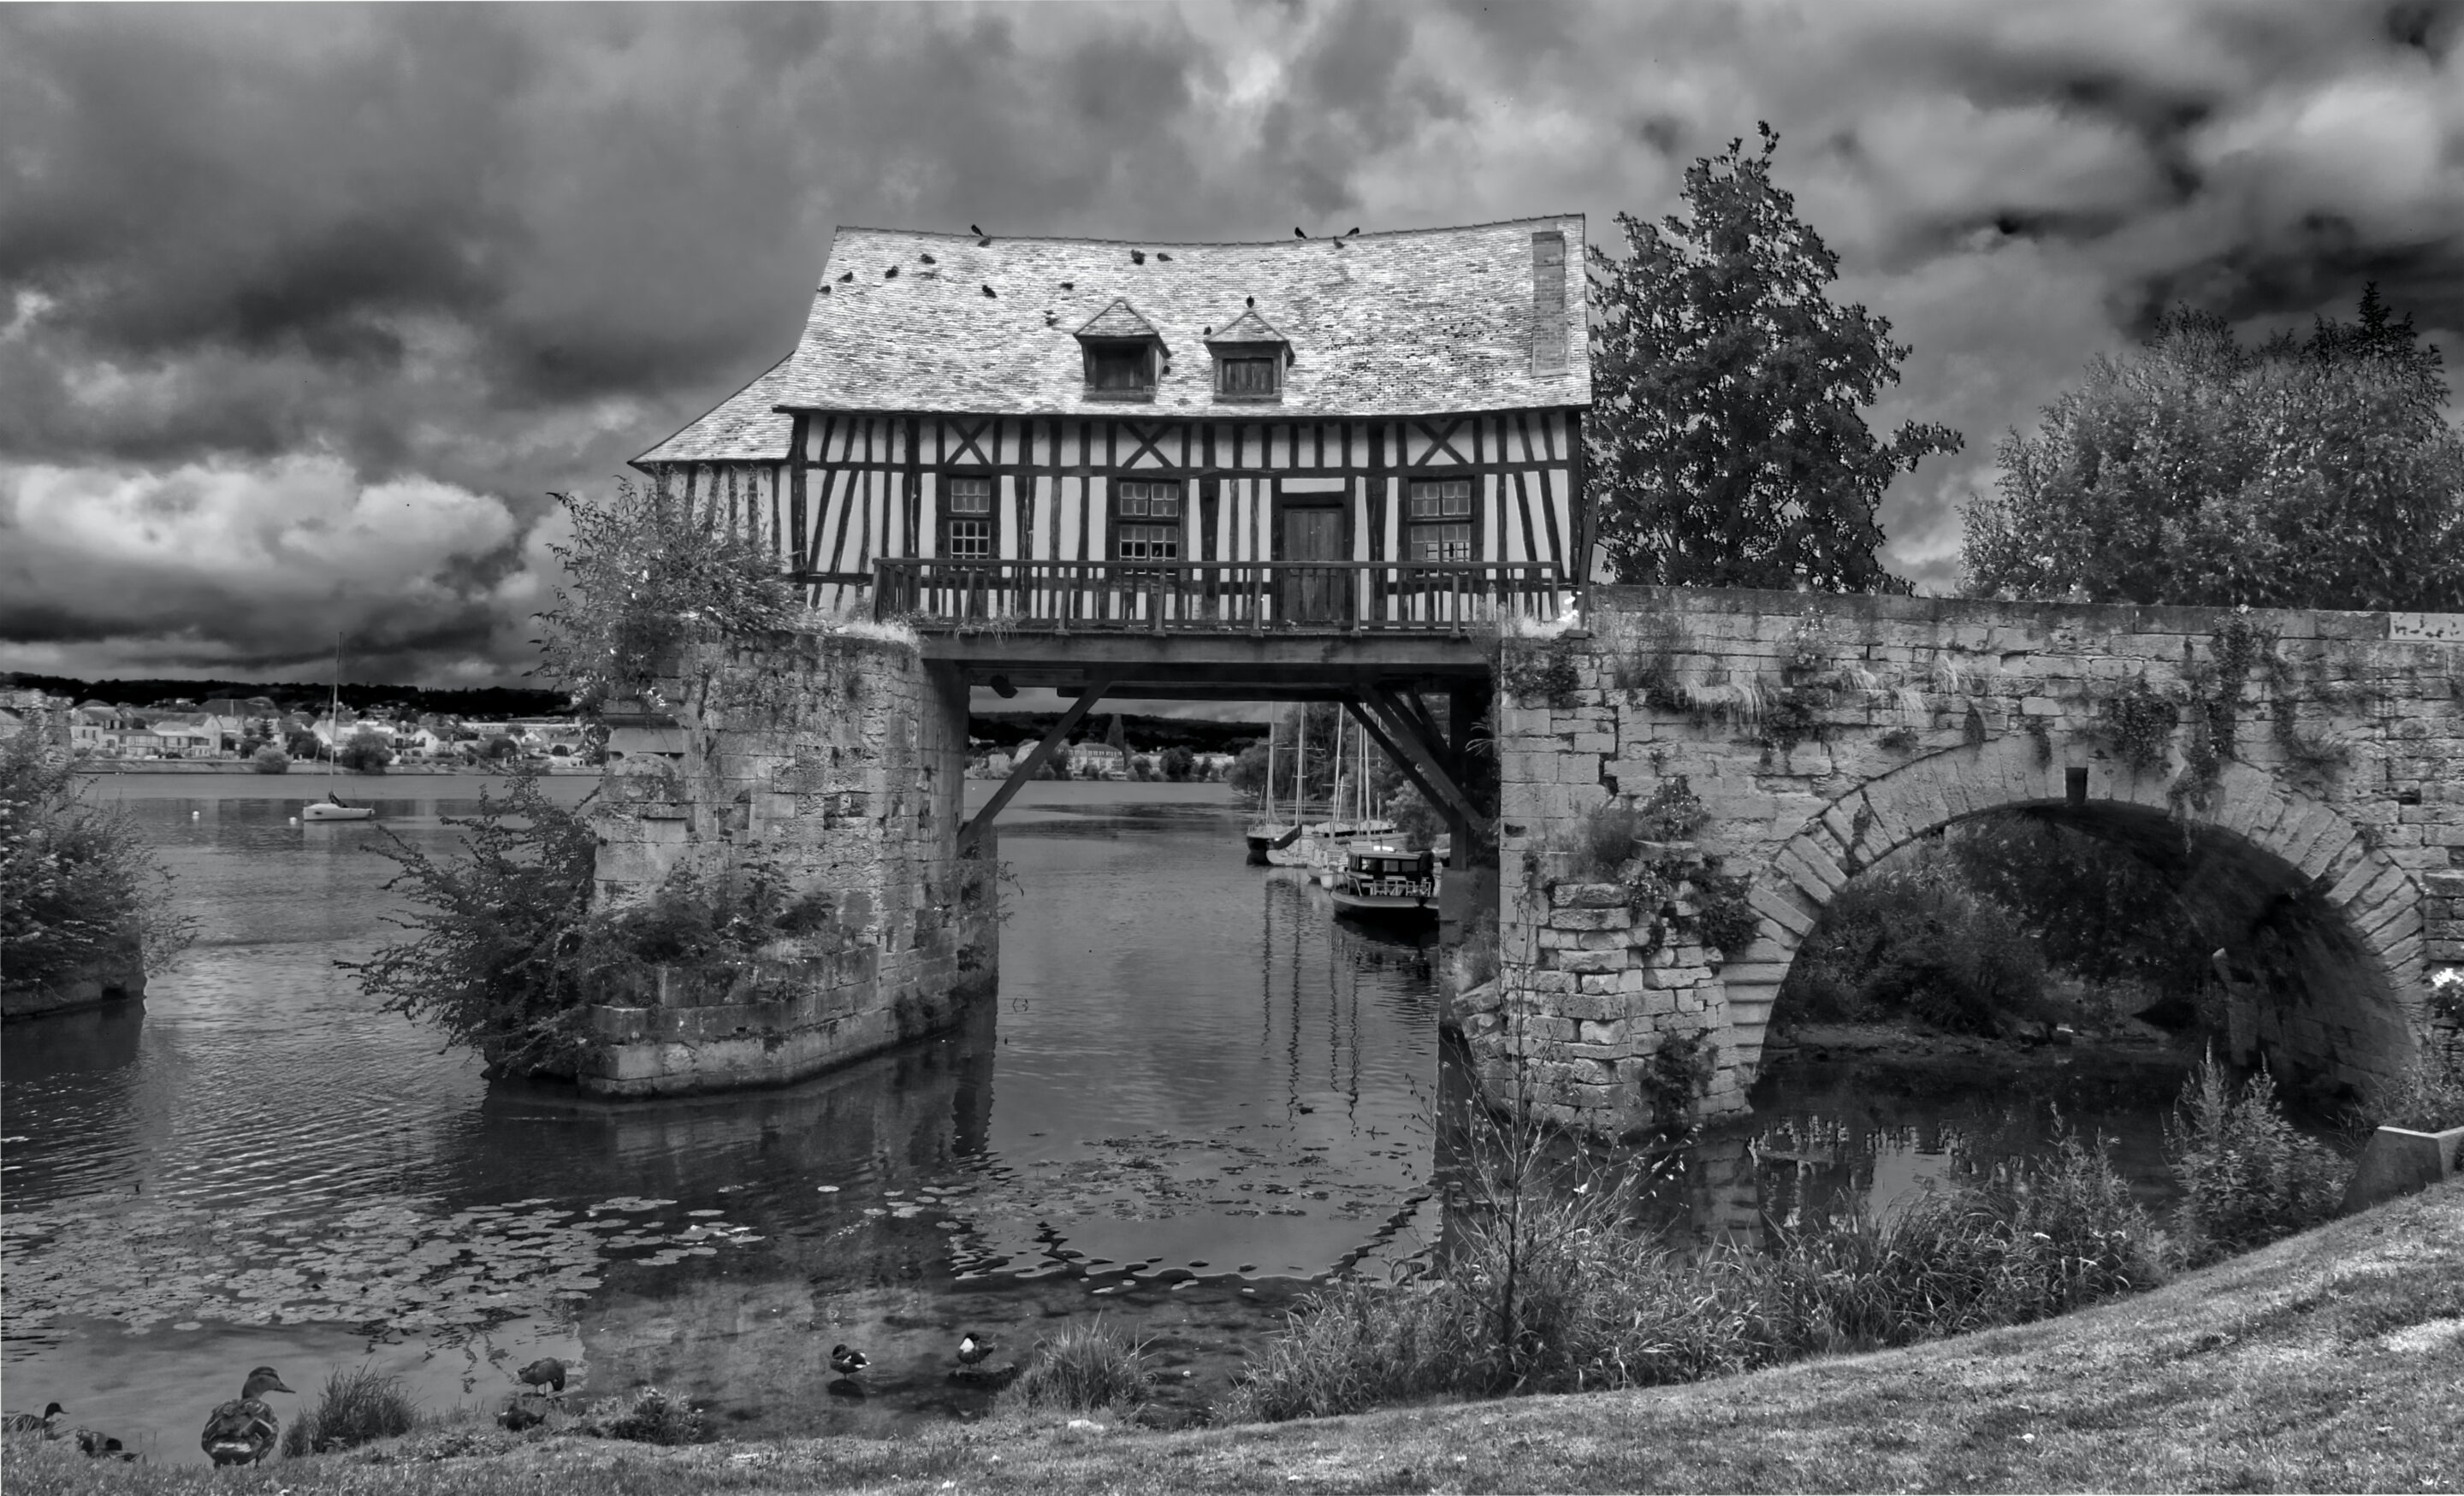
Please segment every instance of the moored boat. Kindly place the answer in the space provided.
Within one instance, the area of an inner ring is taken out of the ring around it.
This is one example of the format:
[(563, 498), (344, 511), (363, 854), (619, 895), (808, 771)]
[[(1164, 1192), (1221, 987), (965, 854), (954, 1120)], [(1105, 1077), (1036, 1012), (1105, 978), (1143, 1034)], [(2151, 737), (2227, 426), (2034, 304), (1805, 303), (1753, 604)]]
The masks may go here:
[(1438, 917), (1441, 874), (1434, 853), (1387, 844), (1361, 844), (1349, 848), (1342, 869), (1335, 874), (1330, 892), (1337, 914), (1392, 922), (1426, 923)]

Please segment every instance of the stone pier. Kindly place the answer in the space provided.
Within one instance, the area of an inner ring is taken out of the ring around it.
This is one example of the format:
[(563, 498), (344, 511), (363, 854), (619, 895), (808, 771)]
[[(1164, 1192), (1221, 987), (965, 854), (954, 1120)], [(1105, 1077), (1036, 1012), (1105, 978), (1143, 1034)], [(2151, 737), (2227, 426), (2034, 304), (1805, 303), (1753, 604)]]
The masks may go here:
[(642, 898), (681, 867), (707, 873), (765, 863), (806, 908), (803, 933), (771, 941), (752, 968), (719, 982), (660, 968), (593, 1010), (599, 1051), (578, 1081), (587, 1093), (634, 1097), (785, 1083), (953, 1025), (998, 980), (998, 850), (989, 836), (959, 854), (968, 697), (955, 671), (927, 662), (913, 640), (871, 628), (700, 643), (686, 651), (646, 710), (610, 718), (610, 759), (597, 814), (599, 898), (610, 905)]

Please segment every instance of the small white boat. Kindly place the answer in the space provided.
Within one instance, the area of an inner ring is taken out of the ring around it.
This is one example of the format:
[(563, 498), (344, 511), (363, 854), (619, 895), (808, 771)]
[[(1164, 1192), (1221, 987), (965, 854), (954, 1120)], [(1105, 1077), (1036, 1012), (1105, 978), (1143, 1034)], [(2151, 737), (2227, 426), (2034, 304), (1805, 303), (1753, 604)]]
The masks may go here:
[(1437, 919), (1442, 874), (1432, 852), (1384, 844), (1363, 844), (1351, 847), (1342, 870), (1334, 875), (1330, 891), (1337, 914), (1397, 923), (1423, 923)]
[(365, 821), (375, 819), (373, 806), (349, 804), (333, 798), (327, 800), (312, 802), (301, 808), (300, 819), (304, 823)]

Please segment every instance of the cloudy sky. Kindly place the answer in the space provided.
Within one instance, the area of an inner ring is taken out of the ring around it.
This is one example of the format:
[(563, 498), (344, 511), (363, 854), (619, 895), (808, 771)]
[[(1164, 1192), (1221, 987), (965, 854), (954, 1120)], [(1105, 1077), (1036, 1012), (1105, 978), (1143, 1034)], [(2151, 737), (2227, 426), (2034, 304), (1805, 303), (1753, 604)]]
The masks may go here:
[(532, 661), (530, 618), (553, 584), (551, 489), (606, 489), (627, 460), (733, 390), (792, 344), (834, 224), (1136, 237), (1287, 238), (1293, 227), (1398, 229), (1579, 209), (1596, 241), (1619, 247), (1613, 214), (1671, 211), (1685, 165), (1767, 119), (1783, 134), (1778, 176), (1843, 262), (1839, 294), (1887, 317), (1914, 352), (1878, 427), (1915, 414), (1962, 429), (1969, 449), (1901, 482), (1884, 514), (1892, 564), (1931, 591), (1955, 584), (1959, 503), (1992, 481), (1993, 441), (2176, 300), (2270, 329), (2349, 309), (2366, 279), (2464, 363), (2464, 5), (2317, 0), (1499, 4), (1296, 4), (759, 7), (0, 7), (0, 666), (69, 673), (316, 677), (338, 627), (353, 636), (354, 677), (445, 684), (511, 680)]

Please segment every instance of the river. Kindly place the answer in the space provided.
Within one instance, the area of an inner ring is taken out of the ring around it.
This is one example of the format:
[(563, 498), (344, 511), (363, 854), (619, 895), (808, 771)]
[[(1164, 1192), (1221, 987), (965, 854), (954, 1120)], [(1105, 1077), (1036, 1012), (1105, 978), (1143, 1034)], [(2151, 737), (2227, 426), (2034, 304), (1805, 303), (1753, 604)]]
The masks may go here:
[[(1293, 873), (1245, 867), (1229, 792), (1213, 785), (1036, 782), (1002, 816), (1007, 869), (1000, 994), (959, 1031), (788, 1088), (724, 1097), (594, 1104), (557, 1087), (484, 1083), (474, 1063), (368, 1002), (337, 966), (396, 936), (384, 832), (443, 851), (485, 780), (363, 781), (385, 826), (291, 825), (317, 785), (296, 780), (126, 775), (94, 782), (151, 833), (202, 937), (138, 1007), (10, 1025), (0, 1056), (0, 1375), (11, 1409), (51, 1401), (158, 1461), (199, 1462), (195, 1431), (255, 1364), (273, 1364), (305, 1396), (332, 1370), (364, 1364), (404, 1377), (426, 1407), (496, 1406), (525, 1361), (552, 1353), (585, 1367), (585, 1397), (651, 1382), (708, 1405), (726, 1433), (887, 1432), (982, 1411), (988, 1395), (948, 1378), (961, 1331), (992, 1335), (1008, 1360), (1067, 1321), (1096, 1314), (1153, 1342), (1171, 1409), (1193, 1414), (1227, 1392), (1244, 1355), (1314, 1279), (1417, 1251), (1437, 1234), (1438, 1099), (1463, 1093), (1439, 1037), (1437, 989), (1427, 952), (1333, 922), (1323, 894)], [(1673, 1224), (1730, 1231), (1844, 1193), (1879, 1208), (2005, 1125), (2010, 1088), (1990, 1079), (1949, 1093), (1809, 1061), (1765, 1080), (1752, 1122), (1707, 1138), (1660, 1201)], [(2050, 1085), (2081, 1123), (2121, 1136), (2124, 1166), (2156, 1197), (2155, 1094), (2083, 1093)], [(842, 1341), (869, 1354), (866, 1397), (833, 1395), (825, 1353)], [(588, 780), (552, 779), (549, 793), (578, 800)]]

